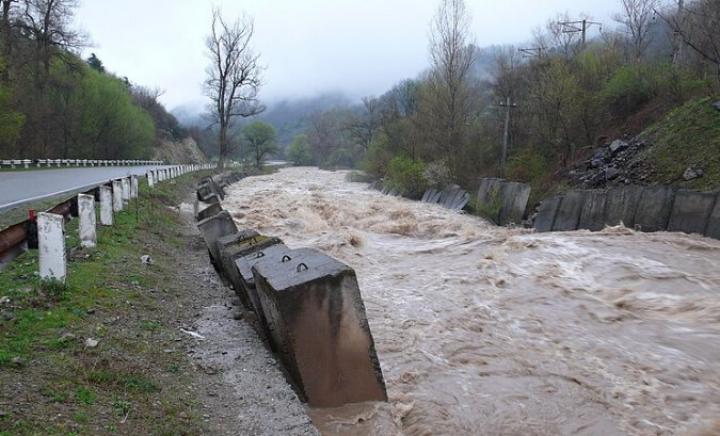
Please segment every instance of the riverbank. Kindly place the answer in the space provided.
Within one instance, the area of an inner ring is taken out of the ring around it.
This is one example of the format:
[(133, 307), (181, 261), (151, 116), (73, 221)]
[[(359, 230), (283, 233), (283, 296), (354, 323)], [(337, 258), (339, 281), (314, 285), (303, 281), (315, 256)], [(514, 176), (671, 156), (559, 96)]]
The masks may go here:
[[(0, 276), (0, 434), (237, 434), (241, 428), (258, 435), (280, 431), (289, 434), (313, 434), (314, 430), (272, 356), (264, 347), (233, 301), (231, 292), (220, 284), (207, 258), (206, 249), (192, 222), (190, 200), (196, 181), (205, 174), (199, 172), (165, 182), (150, 191), (143, 185), (140, 199), (116, 217), (115, 227), (99, 229), (99, 247), (93, 251), (71, 250), (67, 287), (43, 287), (36, 278), (37, 254), (31, 251), (17, 258)], [(73, 221), (68, 224), (68, 247), (77, 247)], [(153, 259), (149, 265), (141, 261), (142, 255)]]

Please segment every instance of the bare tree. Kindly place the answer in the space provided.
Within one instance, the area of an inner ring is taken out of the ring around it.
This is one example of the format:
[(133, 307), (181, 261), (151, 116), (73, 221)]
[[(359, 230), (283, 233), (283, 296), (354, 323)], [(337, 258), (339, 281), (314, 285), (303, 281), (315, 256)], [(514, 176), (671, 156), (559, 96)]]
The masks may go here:
[[(12, 55), (13, 43), (13, 33), (11, 19), (13, 11), (13, 3), (17, 3), (19, 0), (1, 0), (2, 13), (0, 29), (0, 34), (2, 41), (2, 52), (6, 62), (10, 61)], [(9, 69), (4, 67), (2, 74), (2, 78), (5, 82), (9, 81)]]
[(624, 26), (632, 44), (635, 58), (637, 61), (641, 60), (650, 42), (649, 34), (650, 26), (654, 17), (656, 9), (658, 5), (658, 0), (621, 0), (622, 12), (613, 18)]
[(375, 138), (376, 132), (381, 127), (382, 107), (382, 103), (380, 99), (373, 97), (364, 97), (362, 100), (364, 112), (353, 117), (348, 127), (352, 135), (366, 152)]
[(446, 153), (450, 163), (451, 171), (455, 172), (459, 171), (459, 164), (462, 160), (461, 151), (467, 139), (467, 133), (472, 107), (472, 90), (470, 72), (475, 59), (475, 46), (471, 43), (470, 28), (470, 17), (463, 0), (442, 0), (432, 23), (430, 41), (430, 51), (432, 62), (432, 69), (429, 76), (429, 100), (427, 104), (425, 121), (429, 123), (429, 136), (436, 146)]
[(669, 17), (657, 12), (660, 17), (669, 24), (676, 36), (681, 40), (682, 44), (688, 47), (706, 63), (711, 66), (718, 82), (720, 83), (720, 31), (720, 3), (716, 0), (698, 0), (687, 5), (680, 5), (678, 13), (673, 16)]
[(258, 95), (261, 85), (259, 55), (254, 52), (250, 44), (254, 33), (254, 21), (249, 17), (244, 15), (231, 23), (226, 22), (218, 9), (213, 9), (211, 31), (206, 42), (210, 64), (207, 69), (207, 78), (205, 82), (206, 95), (211, 99), (210, 111), (214, 123), (218, 125), (219, 160), (218, 168), (223, 168), (228, 154), (230, 140), (228, 132), (233, 120), (239, 117), (244, 118), (259, 114), (265, 109), (258, 99)]
[(40, 87), (50, 74), (50, 69), (53, 59), (59, 59), (69, 65), (74, 65), (74, 58), (71, 53), (76, 52), (86, 45), (86, 37), (71, 26), (78, 4), (78, 0), (22, 0), (22, 7), (23, 11), (20, 20), (19, 27), (26, 37), (34, 42), (35, 50), (34, 60), (42, 67), (37, 70), (45, 75), (38, 77)]

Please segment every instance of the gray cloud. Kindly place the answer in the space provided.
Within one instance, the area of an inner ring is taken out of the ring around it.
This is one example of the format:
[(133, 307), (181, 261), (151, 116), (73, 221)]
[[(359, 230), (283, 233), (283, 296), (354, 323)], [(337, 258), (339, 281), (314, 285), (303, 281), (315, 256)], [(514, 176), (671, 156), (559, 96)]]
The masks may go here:
[[(352, 97), (381, 93), (400, 79), (417, 76), (428, 64), (427, 46), (428, 26), (439, 1), (432, 0), (247, 0), (245, 1), (217, 1), (227, 16), (239, 15), (243, 10), (255, 17), (256, 27), (255, 45), (267, 67), (262, 97), (267, 100), (306, 96), (325, 91), (341, 91)], [(95, 46), (86, 50), (86, 55), (93, 51), (104, 61), (108, 69), (143, 85), (160, 88), (166, 91), (162, 99), (169, 107), (188, 104), (200, 107), (203, 103), (202, 86), (207, 61), (204, 52), (204, 37), (207, 32), (212, 2), (205, 0), (84, 0), (77, 17), (78, 25), (89, 34)], [(585, 13), (610, 24), (610, 13), (619, 9), (619, 2), (604, 0), (466, 0), (473, 17), (473, 30), (479, 46), (522, 42), (530, 39), (532, 31), (560, 11), (574, 15)]]

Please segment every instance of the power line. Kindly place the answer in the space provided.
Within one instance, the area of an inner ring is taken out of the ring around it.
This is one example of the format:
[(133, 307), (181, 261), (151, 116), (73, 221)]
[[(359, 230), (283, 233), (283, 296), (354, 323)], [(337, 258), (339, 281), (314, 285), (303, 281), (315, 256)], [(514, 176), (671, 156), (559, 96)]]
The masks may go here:
[(557, 22), (562, 28), (562, 33), (581, 33), (582, 48), (586, 46), (587, 34), (588, 29), (594, 25), (599, 26), (601, 32), (602, 30), (602, 22), (596, 22), (585, 19), (582, 20), (574, 21)]

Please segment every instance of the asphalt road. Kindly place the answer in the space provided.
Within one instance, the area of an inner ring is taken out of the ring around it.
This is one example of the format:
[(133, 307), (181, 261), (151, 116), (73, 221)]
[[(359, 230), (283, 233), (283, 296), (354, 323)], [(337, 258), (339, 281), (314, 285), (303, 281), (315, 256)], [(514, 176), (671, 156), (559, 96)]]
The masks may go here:
[(109, 180), (130, 175), (144, 175), (149, 169), (164, 168), (168, 166), (135, 166), (131, 167), (98, 167), (54, 169), (0, 172), (0, 211), (7, 210), (27, 202), (38, 200), (43, 198), (91, 187)]

